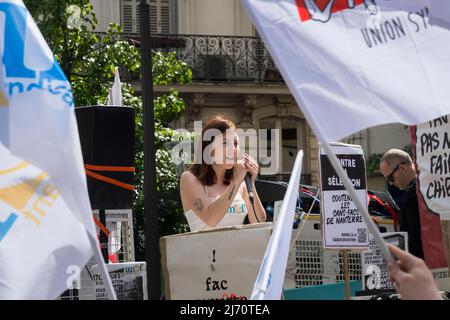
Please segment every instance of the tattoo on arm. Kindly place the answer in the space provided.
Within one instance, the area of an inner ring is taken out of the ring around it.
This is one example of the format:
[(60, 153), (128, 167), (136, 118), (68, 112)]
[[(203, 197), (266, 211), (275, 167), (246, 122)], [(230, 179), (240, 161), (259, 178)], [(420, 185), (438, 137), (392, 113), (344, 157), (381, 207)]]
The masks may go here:
[(231, 200), (232, 197), (235, 189), (235, 185), (234, 183), (231, 191), (232, 192), (230, 192), (228, 200)]
[(197, 200), (196, 198), (194, 205), (197, 211), (201, 212), (201, 210), (202, 212), (204, 207), (202, 202), (200, 198), (198, 198)]

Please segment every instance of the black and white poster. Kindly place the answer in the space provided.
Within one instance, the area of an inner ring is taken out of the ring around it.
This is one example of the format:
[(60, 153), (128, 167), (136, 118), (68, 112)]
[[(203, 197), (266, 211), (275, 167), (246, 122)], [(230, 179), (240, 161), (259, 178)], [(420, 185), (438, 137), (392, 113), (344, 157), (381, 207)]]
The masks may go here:
[[(121, 263), (106, 264), (116, 295), (118, 300), (147, 300), (146, 269), (146, 262), (127, 262)], [(92, 275), (94, 283), (95, 296), (96, 300), (106, 300), (108, 299), (106, 291), (100, 271), (97, 265), (94, 265), (92, 269)]]
[[(395, 289), (394, 283), (389, 280), (389, 274), (387, 271), (386, 261), (381, 248), (370, 233), (369, 240), (369, 249), (361, 253), (363, 290)], [(408, 240), (406, 232), (391, 232), (381, 234), (386, 243), (392, 244), (404, 250), (408, 251)]]
[[(333, 168), (323, 149), (319, 147), (320, 186), (321, 192), (321, 208), (322, 226), (323, 244), (325, 248), (343, 249), (362, 248), (367, 248), (369, 244), (368, 234), (368, 230), (359, 211), (353, 201), (340, 178)], [(332, 143), (331, 148), (336, 155), (342, 167), (346, 173), (362, 202), (367, 204), (367, 188), (365, 164), (363, 151), (360, 146), (337, 143)]]

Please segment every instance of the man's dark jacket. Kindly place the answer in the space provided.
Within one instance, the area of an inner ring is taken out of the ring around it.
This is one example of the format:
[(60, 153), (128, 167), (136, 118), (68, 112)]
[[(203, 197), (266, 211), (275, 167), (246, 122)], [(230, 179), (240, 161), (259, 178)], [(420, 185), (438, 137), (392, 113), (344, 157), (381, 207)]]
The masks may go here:
[(401, 210), (399, 214), (400, 231), (408, 232), (408, 240), (409, 252), (423, 259), (424, 257), (421, 238), (421, 231), (420, 216), (419, 212), (417, 196), (416, 191), (416, 179), (413, 179), (405, 191), (404, 198), (404, 206)]

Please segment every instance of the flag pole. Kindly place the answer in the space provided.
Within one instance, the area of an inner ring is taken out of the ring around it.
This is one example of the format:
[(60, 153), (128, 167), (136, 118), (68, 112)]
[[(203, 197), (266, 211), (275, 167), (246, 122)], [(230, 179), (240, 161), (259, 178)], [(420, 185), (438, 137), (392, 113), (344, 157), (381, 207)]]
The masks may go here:
[(155, 132), (153, 98), (152, 52), (152, 46), (150, 18), (150, 7), (147, 0), (141, 0), (139, 4), (142, 72), (142, 81), (141, 85), (142, 95), (143, 121), (144, 159), (144, 209), (145, 223), (144, 227), (145, 233), (145, 253), (147, 269), (148, 298), (151, 300), (159, 300), (161, 296), (161, 261), (159, 243), (159, 217), (157, 207), (157, 192), (156, 159)]
[(345, 287), (345, 296), (346, 300), (350, 300), (350, 282), (349, 271), (348, 254), (348, 250), (344, 249), (345, 250), (342, 250), (343, 259), (344, 269)]
[(109, 299), (110, 300), (117, 300), (117, 299), (111, 280), (104, 261), (100, 248), (99, 244), (97, 240), (91, 233), (87, 231), (90, 242), (93, 249), (95, 258), (102, 276), (104, 287), (105, 285), (106, 292)]
[[(107, 263), (109, 262), (108, 251), (108, 235), (102, 230), (100, 230), (100, 234), (99, 238), (100, 246), (104, 262)], [(101, 224), (106, 227), (106, 216), (105, 209), (99, 209), (99, 219)]]

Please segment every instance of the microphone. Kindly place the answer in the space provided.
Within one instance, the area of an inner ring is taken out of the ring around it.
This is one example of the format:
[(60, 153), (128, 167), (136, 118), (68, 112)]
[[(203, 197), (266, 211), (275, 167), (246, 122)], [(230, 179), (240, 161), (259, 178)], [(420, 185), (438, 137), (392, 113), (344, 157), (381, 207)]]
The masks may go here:
[(251, 182), (251, 175), (248, 171), (245, 177), (245, 182), (248, 192), (250, 201), (253, 206), (254, 204), (254, 199), (253, 188)]
[(247, 173), (244, 180), (248, 191), (249, 197), (249, 199), (251, 203), (255, 217), (258, 223), (260, 222), (256, 213), (254, 206), (254, 197), (253, 188), (251, 182), (251, 176), (250, 172), (247, 172)]

